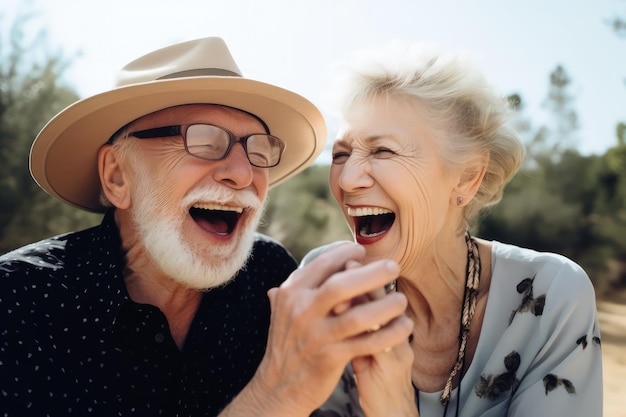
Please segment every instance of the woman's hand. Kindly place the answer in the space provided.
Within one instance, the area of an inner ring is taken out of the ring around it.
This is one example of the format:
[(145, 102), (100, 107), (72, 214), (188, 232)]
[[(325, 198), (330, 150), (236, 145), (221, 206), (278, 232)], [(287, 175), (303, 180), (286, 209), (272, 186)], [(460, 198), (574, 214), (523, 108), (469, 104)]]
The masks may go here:
[[(404, 343), (412, 329), (412, 321), (403, 315), (407, 304), (406, 298), (401, 293), (391, 293), (379, 299), (362, 303), (352, 303), (353, 299), (361, 299), (396, 278), (399, 271), (398, 264), (385, 260), (365, 265), (357, 264), (364, 256), (363, 248), (354, 244), (343, 244), (324, 253), (304, 267), (295, 271), (280, 287), (269, 291), (272, 313), (267, 350), (254, 378), (249, 386), (258, 405), (255, 415), (292, 416), (307, 416), (327, 399), (336, 385), (346, 364), (355, 357), (376, 357), (389, 354), (383, 351)], [(366, 388), (377, 384), (381, 378), (373, 378)], [(346, 269), (348, 261), (354, 262)]]
[[(354, 358), (351, 363), (355, 376), (361, 406), (366, 416), (370, 417), (383, 416), (419, 416), (415, 402), (415, 396), (411, 379), (411, 372), (414, 355), (407, 338), (402, 343), (392, 348), (388, 348), (382, 353)], [(379, 291), (369, 294), (370, 299), (378, 299), (384, 297), (384, 292)], [(351, 262), (348, 267), (352, 267), (355, 263)]]
[(412, 417), (419, 416), (415, 402), (415, 396), (411, 380), (411, 372), (414, 354), (406, 338), (402, 343), (385, 352), (372, 355), (359, 357), (352, 360), (352, 365), (355, 375), (361, 406), (367, 417), (390, 416), (401, 416)]

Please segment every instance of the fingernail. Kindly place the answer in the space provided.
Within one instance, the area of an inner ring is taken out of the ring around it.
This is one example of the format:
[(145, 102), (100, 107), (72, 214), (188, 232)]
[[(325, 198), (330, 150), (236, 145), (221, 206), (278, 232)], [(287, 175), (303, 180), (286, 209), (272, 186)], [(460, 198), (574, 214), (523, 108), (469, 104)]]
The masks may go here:
[(387, 269), (391, 272), (397, 273), (397, 272), (399, 269), (399, 267), (397, 263), (393, 261), (389, 260), (385, 263), (386, 270)]
[(380, 324), (376, 324), (372, 326), (368, 331), (369, 332), (373, 332), (378, 331), (381, 327), (381, 325)]

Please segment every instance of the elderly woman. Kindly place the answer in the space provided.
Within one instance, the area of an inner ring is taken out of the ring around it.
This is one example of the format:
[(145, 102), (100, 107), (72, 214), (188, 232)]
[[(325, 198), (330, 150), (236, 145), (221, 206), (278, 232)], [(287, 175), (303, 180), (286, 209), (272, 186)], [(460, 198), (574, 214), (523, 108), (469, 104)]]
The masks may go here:
[[(408, 300), (407, 316), (414, 322), (414, 330), (406, 343), (371, 356), (352, 359), (335, 391), (315, 416), (558, 416), (602, 416), (602, 372), (600, 339), (593, 287), (586, 273), (575, 263), (562, 256), (476, 238), (468, 231), (481, 210), (500, 201), (504, 187), (520, 167), (524, 151), (515, 132), (506, 124), (509, 118), (507, 102), (495, 94), (479, 72), (458, 56), (439, 55), (412, 47), (379, 51), (341, 82), (345, 90), (342, 113), (346, 125), (334, 144), (329, 180), (332, 192), (343, 211), (356, 242), (366, 248), (366, 262), (390, 257), (401, 266), (400, 277), (387, 290), (403, 292)], [(324, 247), (314, 251), (302, 262), (307, 263), (314, 255), (330, 248)], [(370, 330), (375, 331), (388, 324), (384, 322)], [(338, 315), (347, 307), (338, 306)]]

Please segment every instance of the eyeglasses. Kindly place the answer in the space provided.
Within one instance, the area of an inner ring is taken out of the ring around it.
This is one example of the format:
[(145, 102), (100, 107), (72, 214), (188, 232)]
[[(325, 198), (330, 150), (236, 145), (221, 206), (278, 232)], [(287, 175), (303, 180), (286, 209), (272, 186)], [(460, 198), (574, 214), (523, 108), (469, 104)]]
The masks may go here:
[(205, 124), (192, 124), (187, 126), (178, 125), (161, 127), (133, 132), (128, 135), (141, 139), (147, 139), (177, 136), (182, 136), (185, 148), (189, 154), (205, 160), (220, 160), (226, 158), (235, 143), (241, 143), (252, 166), (263, 168), (270, 168), (278, 165), (286, 145), (282, 140), (272, 135), (257, 133), (239, 137), (235, 136), (232, 132), (217, 126)]

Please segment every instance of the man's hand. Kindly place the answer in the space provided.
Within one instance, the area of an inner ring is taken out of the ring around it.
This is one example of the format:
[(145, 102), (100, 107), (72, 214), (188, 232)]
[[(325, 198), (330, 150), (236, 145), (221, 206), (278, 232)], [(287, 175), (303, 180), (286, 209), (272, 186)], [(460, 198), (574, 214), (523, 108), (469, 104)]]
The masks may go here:
[(258, 416), (307, 416), (327, 399), (336, 385), (346, 364), (354, 358), (378, 354), (406, 341), (412, 329), (412, 321), (403, 315), (408, 302), (402, 293), (390, 293), (379, 298), (370, 296), (398, 276), (399, 268), (395, 262), (384, 260), (365, 265), (359, 264), (364, 256), (364, 249), (356, 244), (346, 243), (325, 252), (304, 267), (297, 270), (279, 287), (269, 291), (272, 314), (266, 353), (252, 381), (227, 409), (229, 416), (236, 416), (236, 403), (240, 400), (252, 406), (249, 410)]

